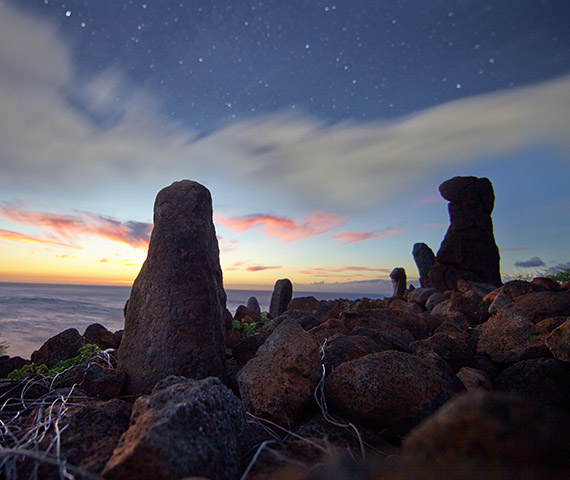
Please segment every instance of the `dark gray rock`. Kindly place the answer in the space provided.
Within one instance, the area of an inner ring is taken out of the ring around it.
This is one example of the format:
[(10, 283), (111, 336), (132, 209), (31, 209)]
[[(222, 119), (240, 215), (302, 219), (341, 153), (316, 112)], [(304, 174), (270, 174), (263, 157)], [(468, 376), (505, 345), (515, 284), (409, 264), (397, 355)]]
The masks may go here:
[(149, 393), (156, 382), (173, 373), (195, 379), (211, 376), (222, 376), (225, 372), (225, 339), (226, 295), (223, 287), (218, 245), (212, 217), (212, 203), (210, 192), (200, 184), (187, 180), (174, 183), (157, 194), (154, 209), (154, 228), (152, 232), (147, 259), (133, 285), (126, 313), (125, 328), (118, 352), (118, 367), (127, 374), (125, 392), (129, 394)]
[(420, 285), (424, 288), (429, 288), (432, 286), (429, 278), (429, 274), (435, 263), (435, 255), (429, 246), (424, 243), (416, 243), (413, 247), (412, 254), (417, 267), (418, 268)]
[(95, 323), (88, 326), (84, 332), (83, 336), (86, 344), (94, 344), (103, 350), (110, 349), (118, 349), (120, 342), (120, 337), (111, 332), (101, 325), (97, 323)]
[(441, 194), (445, 199), (450, 201), (449, 206), (450, 226), (436, 256), (435, 264), (429, 275), (433, 287), (443, 291), (457, 289), (457, 281), (461, 279), (489, 283), (498, 287), (502, 285), (500, 273), (500, 258), (498, 249), (495, 242), (491, 217), (495, 199), (492, 184), (487, 178), (465, 177), (455, 177), (441, 184), (439, 188)]
[(31, 356), (31, 361), (37, 365), (45, 364), (49, 368), (53, 367), (63, 360), (76, 356), (79, 350), (85, 343), (84, 339), (75, 328), (70, 328), (49, 339), (41, 346), (39, 350), (33, 352)]
[(407, 279), (405, 269), (400, 267), (396, 267), (398, 268), (394, 268), (390, 274), (390, 279), (391, 277), (393, 288), (393, 297), (403, 297), (406, 291), (407, 285)]
[(261, 309), (258, 301), (256, 297), (252, 296), (248, 299), (246, 307), (258, 314), (261, 314)]
[(209, 378), (198, 381), (182, 378), (171, 377), (158, 384), (152, 395), (139, 397), (134, 405), (129, 428), (121, 438), (102, 474), (106, 479), (131, 480), (151, 479), (155, 480), (180, 479), (186, 477), (205, 477), (212, 480), (223, 480), (236, 478), (240, 465), (240, 438), (245, 426), (245, 409), (237, 397), (216, 378)]
[(291, 281), (288, 279), (279, 279), (275, 284), (271, 299), (269, 312), (272, 317), (276, 318), (287, 310), (288, 305), (292, 298), (293, 292), (293, 287)]

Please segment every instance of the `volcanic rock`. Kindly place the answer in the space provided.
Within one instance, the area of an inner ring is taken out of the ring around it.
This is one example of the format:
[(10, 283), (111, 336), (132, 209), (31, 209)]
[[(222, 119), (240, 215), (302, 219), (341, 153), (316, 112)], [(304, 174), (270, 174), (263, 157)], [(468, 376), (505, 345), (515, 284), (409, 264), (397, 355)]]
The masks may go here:
[(429, 275), (432, 286), (442, 291), (457, 289), (457, 281), (462, 279), (493, 284), (498, 287), (502, 284), (500, 274), (500, 261), (499, 252), (494, 239), (491, 215), (495, 200), (492, 184), (487, 178), (465, 177), (455, 177), (441, 184), (439, 188), (441, 195), (450, 202), (448, 207), (450, 219), (450, 226), (436, 256), (435, 264)]
[(518, 298), (528, 293), (535, 292), (545, 291), (545, 288), (539, 285), (520, 280), (515, 280), (505, 283), (503, 286), (484, 297), (484, 301), (491, 302), (489, 308), (489, 313), (493, 314), (500, 310), (501, 308), (512, 305)]
[(31, 356), (31, 361), (37, 365), (45, 364), (49, 368), (53, 367), (63, 360), (76, 356), (79, 350), (85, 343), (84, 339), (75, 328), (70, 328), (49, 339), (41, 346), (39, 350), (33, 352)]
[(269, 312), (272, 317), (276, 318), (287, 310), (288, 305), (292, 298), (293, 292), (293, 287), (291, 281), (288, 279), (279, 279), (275, 284), (270, 303), (270, 308)]
[(71, 387), (75, 385), (90, 396), (103, 400), (109, 400), (120, 395), (125, 379), (125, 374), (118, 370), (111, 368), (106, 368), (96, 363), (89, 362), (76, 365), (64, 371), (54, 379), (53, 386), (55, 388)]
[(174, 183), (158, 193), (154, 207), (154, 228), (152, 232), (147, 259), (133, 285), (127, 309), (123, 337), (118, 352), (118, 367), (128, 375), (125, 390), (129, 394), (149, 393), (156, 382), (173, 373), (195, 379), (225, 374), (225, 342), (226, 296), (223, 288), (218, 245), (212, 217), (212, 203), (210, 192), (200, 184), (187, 180)]
[(456, 375), (462, 382), (469, 391), (472, 390), (482, 389), (488, 391), (492, 391), (492, 384), (490, 379), (488, 375), (483, 371), (475, 368), (469, 367), (463, 367), (458, 371)]
[(545, 341), (548, 348), (554, 357), (565, 362), (570, 362), (570, 316), (567, 321), (555, 329), (547, 336)]
[(433, 412), (454, 395), (464, 389), (463, 384), (450, 370), (432, 357), (421, 358), (406, 353), (394, 351), (387, 351), (371, 354), (339, 365), (325, 380), (325, 395), (329, 409), (334, 413), (381, 428), (385, 428), (397, 434), (403, 434)]
[(341, 334), (338, 334), (327, 340), (324, 346), (324, 362), (327, 372), (331, 372), (342, 363), (359, 358), (371, 353), (375, 353), (383, 350), (376, 343), (370, 336), (358, 335), (353, 335), (349, 336)]
[(562, 292), (558, 293), (550, 291), (545, 291), (541, 292), (534, 292), (523, 295), (517, 299), (514, 305), (502, 308), (501, 313), (506, 312), (511, 315), (518, 315), (533, 323), (537, 323), (545, 319), (558, 316), (566, 316), (570, 315), (570, 293)]
[(88, 326), (85, 330), (83, 335), (86, 344), (94, 344), (103, 350), (110, 349), (118, 349), (120, 342), (120, 337), (111, 332), (101, 325), (97, 323), (95, 323)]
[(245, 425), (245, 413), (242, 403), (216, 378), (208, 378), (198, 381), (177, 377), (170, 377), (149, 396), (140, 396), (134, 405), (129, 428), (121, 438), (102, 474), (106, 479), (135, 480), (181, 479), (185, 477), (198, 476), (216, 480), (237, 478), (240, 456), (239, 439)]
[(435, 255), (426, 243), (416, 243), (413, 247), (412, 254), (417, 267), (418, 268), (420, 285), (424, 288), (428, 288), (432, 286), (429, 278), (429, 274), (435, 263)]
[(241, 397), (249, 412), (283, 425), (287, 425), (296, 421), (303, 413), (312, 400), (313, 393), (322, 375), (320, 348), (316, 340), (293, 319), (287, 319), (281, 323), (258, 350), (256, 356), (245, 365), (238, 375), (238, 384)]
[(0, 379), (5, 378), (14, 370), (19, 369), (31, 362), (18, 356), (14, 357), (11, 357), (7, 355), (2, 355), (4, 356), (0, 356)]
[(408, 296), (408, 301), (416, 303), (423, 308), (427, 307), (426, 306), (426, 302), (433, 294), (438, 293), (438, 290), (431, 288), (418, 288), (411, 292)]
[(246, 307), (258, 314), (261, 314), (261, 309), (258, 301), (256, 297), (252, 296), (248, 299)]
[(393, 291), (393, 297), (403, 297), (406, 291), (407, 285), (407, 279), (405, 269), (400, 267), (396, 267), (398, 268), (394, 268), (390, 274), (390, 278), (392, 279)]

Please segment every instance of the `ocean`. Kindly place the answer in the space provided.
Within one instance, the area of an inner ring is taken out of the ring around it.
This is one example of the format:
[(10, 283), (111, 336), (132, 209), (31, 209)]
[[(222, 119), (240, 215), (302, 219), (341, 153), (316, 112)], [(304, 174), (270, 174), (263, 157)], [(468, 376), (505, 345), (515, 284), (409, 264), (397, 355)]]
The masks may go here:
[[(5, 353), (11, 356), (20, 356), (26, 359), (49, 338), (68, 328), (76, 328), (82, 334), (87, 326), (97, 322), (112, 331), (123, 329), (123, 308), (130, 293), (130, 287), (120, 286), (68, 285), (8, 283), (0, 283), (0, 343), (5, 346)], [(247, 290), (227, 289), (227, 306), (232, 315), (239, 305), (245, 305), (250, 296), (256, 296), (263, 312), (268, 310), (272, 292), (263, 290)], [(314, 296), (320, 300), (329, 300), (339, 298), (354, 300), (362, 297), (381, 298), (388, 295), (382, 294), (378, 295), (345, 293), (301, 292), (294, 291), (294, 297)]]

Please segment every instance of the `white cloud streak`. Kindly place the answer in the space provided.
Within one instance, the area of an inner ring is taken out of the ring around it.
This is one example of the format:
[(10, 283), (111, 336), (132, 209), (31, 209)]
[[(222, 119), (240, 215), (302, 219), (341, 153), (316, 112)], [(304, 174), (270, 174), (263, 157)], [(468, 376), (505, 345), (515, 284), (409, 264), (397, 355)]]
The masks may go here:
[[(271, 192), (309, 203), (310, 208), (358, 207), (379, 203), (409, 188), (425, 176), (448, 167), (482, 161), (496, 155), (509, 154), (537, 145), (552, 145), (570, 152), (570, 75), (532, 86), (463, 99), (426, 110), (402, 119), (381, 123), (345, 123), (329, 125), (309, 116), (277, 114), (235, 123), (200, 138), (192, 129), (165, 120), (155, 95), (148, 91), (129, 85), (119, 71), (106, 72), (82, 86), (74, 77), (70, 52), (64, 42), (46, 22), (18, 13), (0, 1), (0, 94), (4, 102), (0, 114), (0, 189), (8, 193), (43, 192), (53, 194), (69, 191), (105, 190), (110, 184), (156, 182), (163, 185), (179, 178), (208, 179), (239, 185), (241, 190), (270, 185)], [(113, 122), (103, 125), (94, 120), (96, 115), (113, 116)], [(125, 99), (121, 110), (111, 110), (116, 95)]]

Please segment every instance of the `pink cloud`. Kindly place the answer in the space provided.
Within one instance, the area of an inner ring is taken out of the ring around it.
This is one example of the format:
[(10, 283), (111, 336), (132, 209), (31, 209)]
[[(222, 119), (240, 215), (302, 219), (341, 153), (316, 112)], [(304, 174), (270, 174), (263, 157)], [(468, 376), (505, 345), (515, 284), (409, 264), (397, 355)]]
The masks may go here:
[(93, 235), (129, 245), (135, 248), (147, 248), (153, 224), (131, 221), (122, 221), (109, 217), (97, 215), (89, 212), (77, 212), (73, 215), (65, 215), (39, 211), (24, 210), (3, 205), (0, 209), (0, 217), (14, 223), (40, 227), (44, 229), (45, 238), (36, 237), (37, 243), (61, 244), (63, 240), (72, 243), (77, 236), (83, 235), (88, 236)]
[(403, 233), (402, 229), (388, 227), (381, 231), (350, 232), (344, 232), (337, 234), (330, 235), (332, 236), (330, 237), (335, 239), (340, 240), (339, 245), (345, 245), (358, 242), (364, 241), (370, 239), (382, 239), (391, 237), (399, 235)]
[(227, 218), (217, 216), (216, 221), (225, 227), (240, 233), (244, 233), (254, 227), (260, 227), (262, 231), (268, 236), (278, 238), (287, 243), (320, 235), (330, 231), (340, 226), (345, 223), (346, 218), (335, 214), (319, 211), (315, 211), (306, 219), (298, 222), (285, 217), (262, 214), (255, 214), (238, 217)]
[(79, 248), (76, 246), (72, 245), (61, 242), (54, 241), (26, 235), (18, 232), (7, 230), (0, 229), (0, 238), (7, 240), (21, 243), (44, 244), (61, 247), (68, 248)]
[(276, 269), (280, 269), (282, 267), (278, 266), (268, 266), (256, 265), (252, 265), (246, 268), (246, 270), (249, 272), (254, 272), (268, 270)]

